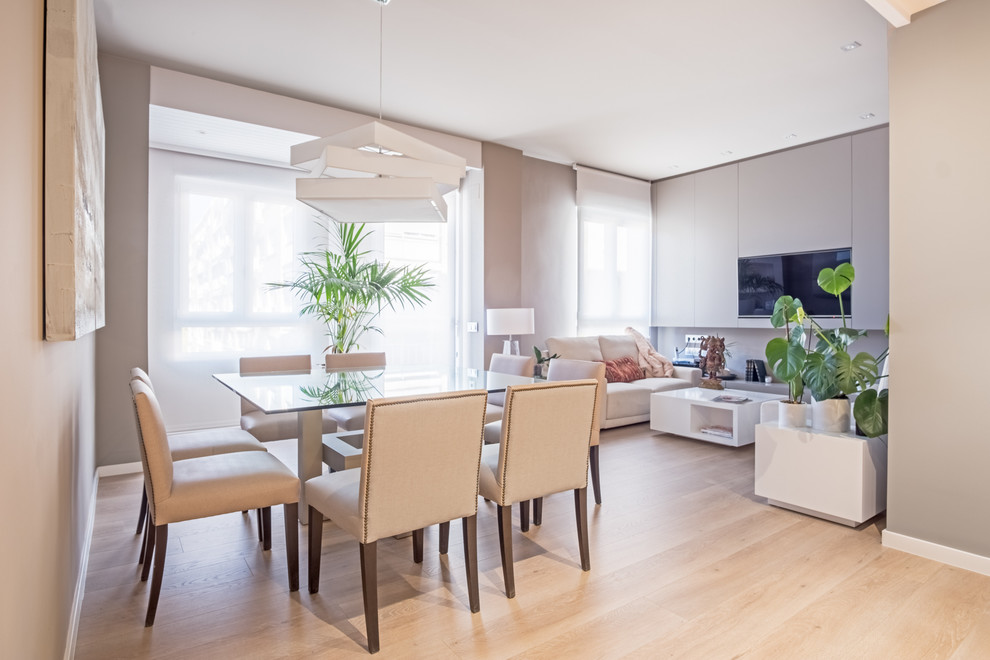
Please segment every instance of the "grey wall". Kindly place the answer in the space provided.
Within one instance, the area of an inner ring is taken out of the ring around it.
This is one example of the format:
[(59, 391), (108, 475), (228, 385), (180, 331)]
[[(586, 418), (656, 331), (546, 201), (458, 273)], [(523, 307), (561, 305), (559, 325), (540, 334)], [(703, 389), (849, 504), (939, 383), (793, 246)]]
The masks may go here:
[(985, 418), (986, 390), (981, 381), (985, 329), (990, 323), (984, 268), (990, 236), (990, 187), (986, 182), (990, 167), (990, 133), (986, 130), (990, 109), (990, 81), (985, 64), (990, 60), (990, 4), (983, 0), (952, 0), (915, 16), (911, 24), (893, 31), (890, 37), (891, 216), (890, 231), (891, 298), (891, 394), (887, 531), (990, 557), (987, 512), (990, 508), (990, 439)]
[[(521, 247), (522, 187), (522, 151), (487, 142), (482, 144), (482, 158), (484, 176), (484, 308), (510, 308), (521, 307), (521, 286), (522, 266)], [(503, 337), (485, 337), (485, 365), (487, 366), (491, 352), (501, 352)], [(520, 343), (531, 341), (532, 337), (521, 337)]]
[(545, 338), (552, 336), (571, 336), (576, 334), (578, 262), (578, 225), (575, 195), (576, 187), (576, 173), (573, 167), (524, 156), (522, 160), (522, 221), (521, 226), (522, 250), (522, 306), (535, 308), (535, 334), (525, 342), (521, 342), (521, 352), (532, 351), (532, 344), (545, 348)]
[(7, 658), (62, 658), (85, 544), (94, 484), (94, 334), (89, 334), (73, 342), (43, 342), (43, 104), (44, 0), (27, 0), (5, 4), (0, 23), (0, 83), (4, 96), (0, 138), (0, 197), (3, 201), (3, 238), (0, 242), (0, 257), (6, 286), (0, 288), (0, 307), (5, 315), (0, 327), (5, 373), (0, 380), (0, 417), (4, 420), (0, 469), (0, 499), (4, 502), (0, 548), (0, 654)]
[(106, 129), (106, 326), (97, 332), (96, 417), (97, 448), (96, 459), (98, 466), (139, 461), (132, 406), (127, 385), (131, 367), (148, 368), (148, 268), (148, 162), (149, 66), (143, 63), (102, 54), (99, 59)]

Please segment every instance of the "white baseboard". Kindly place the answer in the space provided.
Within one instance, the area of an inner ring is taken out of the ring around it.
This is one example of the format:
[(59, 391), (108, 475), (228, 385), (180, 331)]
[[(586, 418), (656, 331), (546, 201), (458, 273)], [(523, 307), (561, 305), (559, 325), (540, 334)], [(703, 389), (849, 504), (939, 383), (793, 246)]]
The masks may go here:
[(954, 548), (907, 536), (885, 529), (882, 533), (882, 542), (885, 546), (963, 569), (990, 576), (990, 557), (978, 555)]
[(97, 468), (97, 476), (100, 478), (128, 474), (140, 473), (143, 469), (142, 464), (139, 460), (138, 462), (101, 466)]
[(65, 660), (72, 660), (74, 656), (85, 588), (91, 543), (95, 520), (98, 486), (100, 475), (99, 468), (94, 474), (91, 494), (89, 499), (78, 574), (69, 620), (69, 628), (67, 634), (64, 655)]

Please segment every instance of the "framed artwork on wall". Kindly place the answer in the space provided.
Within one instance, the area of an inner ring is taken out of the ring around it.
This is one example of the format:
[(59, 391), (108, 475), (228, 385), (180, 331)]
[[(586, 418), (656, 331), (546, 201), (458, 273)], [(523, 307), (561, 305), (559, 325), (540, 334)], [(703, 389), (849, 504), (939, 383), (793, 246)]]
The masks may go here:
[(44, 165), (44, 243), (45, 261), (44, 284), (45, 340), (53, 341), (74, 340), (105, 325), (104, 212), (104, 126), (98, 68), (94, 9), (92, 0), (48, 0), (46, 10)]

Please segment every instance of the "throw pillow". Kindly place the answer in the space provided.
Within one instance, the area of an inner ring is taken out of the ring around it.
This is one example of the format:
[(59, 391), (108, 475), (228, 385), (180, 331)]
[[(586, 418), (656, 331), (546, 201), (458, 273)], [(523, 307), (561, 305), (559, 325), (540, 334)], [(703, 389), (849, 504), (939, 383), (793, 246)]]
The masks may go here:
[(644, 374), (642, 369), (632, 357), (623, 357), (616, 360), (605, 361), (606, 369), (606, 382), (632, 382), (643, 378)]

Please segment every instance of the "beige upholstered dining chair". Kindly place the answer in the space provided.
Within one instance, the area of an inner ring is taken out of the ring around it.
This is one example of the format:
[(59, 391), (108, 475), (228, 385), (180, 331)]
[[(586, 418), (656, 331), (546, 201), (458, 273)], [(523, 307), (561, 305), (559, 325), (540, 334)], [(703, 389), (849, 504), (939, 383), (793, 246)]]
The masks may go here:
[[(598, 394), (595, 402), (594, 421), (590, 453), (590, 469), (594, 495), (596, 504), (601, 504), (601, 494), (599, 464), (600, 421), (604, 416), (606, 385), (604, 363), (591, 361), (554, 358), (550, 363), (547, 374), (547, 382), (593, 378), (599, 382)], [(501, 434), (501, 423), (490, 424), (485, 427), (485, 444), (494, 444), (500, 441)], [(529, 530), (529, 501), (524, 501), (519, 503), (520, 527), (524, 532)], [(533, 520), (536, 525), (542, 524), (542, 497), (533, 501)]]
[(138, 420), (139, 444), (149, 507), (148, 515), (155, 534), (149, 537), (142, 580), (146, 580), (150, 563), (154, 558), (154, 569), (145, 624), (150, 627), (155, 620), (165, 565), (169, 524), (189, 520), (252, 509), (263, 509), (266, 530), (264, 550), (271, 548), (270, 507), (279, 504), (284, 506), (285, 539), (290, 592), (298, 590), (298, 558), (297, 505), (299, 494), (299, 481), (289, 469), (271, 454), (261, 451), (250, 451), (204, 456), (178, 461), (173, 461), (160, 406), (153, 390), (140, 379), (132, 379), (130, 384)]
[(567, 490), (574, 490), (574, 496), (581, 566), (582, 570), (590, 570), (586, 496), (589, 448), (595, 426), (594, 409), (599, 383), (592, 379), (549, 382), (507, 388), (505, 412), (501, 427), (501, 437), (498, 445), (487, 445), (483, 448), (479, 484), (479, 494), (497, 505), (499, 537), (506, 594), (509, 599), (515, 596), (512, 548), (511, 507), (513, 503), (526, 501)]
[[(240, 425), (242, 429), (250, 433), (263, 442), (298, 438), (298, 415), (294, 413), (279, 413), (267, 414), (241, 397), (241, 412)], [(266, 356), (242, 357), (239, 361), (239, 371), (240, 375), (268, 373), (308, 373), (311, 369), (311, 357), (307, 355), (284, 355), (282, 356)], [(323, 418), (323, 433), (334, 433), (337, 429), (336, 422), (324, 413)]]
[[(602, 501), (599, 468), (599, 449), (601, 421), (605, 416), (606, 389), (605, 364), (601, 362), (555, 358), (550, 361), (547, 374), (547, 380), (551, 382), (592, 378), (598, 381), (599, 385), (597, 396), (595, 401), (594, 422), (591, 439), (590, 460), (590, 467), (595, 503), (600, 505)], [(540, 507), (536, 504), (534, 510)]]
[(424, 528), (461, 517), (470, 610), (477, 613), (480, 609), (477, 560), (476, 529), (479, 466), (486, 394), (482, 389), (427, 396), (368, 400), (361, 469), (334, 472), (307, 480), (304, 493), (309, 507), (309, 592), (317, 593), (319, 588), (323, 518), (324, 514), (359, 541), (365, 616), (369, 650), (372, 654), (379, 650), (377, 590), (377, 540), (412, 531), (414, 562), (422, 562)]
[[(382, 368), (386, 366), (386, 354), (382, 352), (355, 352), (353, 353), (326, 353), (325, 358), (325, 368), (327, 372), (338, 370), (353, 369)], [(365, 405), (361, 405), (338, 407), (325, 410), (323, 416), (333, 419), (339, 431), (356, 431), (364, 428), (365, 414)]]
[[(177, 461), (204, 456), (245, 451), (267, 451), (263, 444), (253, 436), (242, 429), (226, 428), (217, 428), (170, 434), (168, 438), (172, 460)], [(139, 563), (143, 562), (149, 529), (145, 524), (148, 506), (147, 493), (143, 488), (136, 534), (144, 532), (145, 536), (139, 558)], [(137, 379), (143, 381), (151, 390), (155, 390), (150, 377), (142, 368), (132, 368), (130, 374), (132, 380)], [(263, 541), (263, 527), (260, 511), (258, 524), (259, 530), (259, 540)]]
[[(513, 375), (532, 377), (535, 365), (535, 357), (494, 353), (491, 357), (488, 371)], [(498, 421), (502, 418), (504, 405), (504, 392), (493, 392), (489, 394), (485, 420), (486, 424)]]

